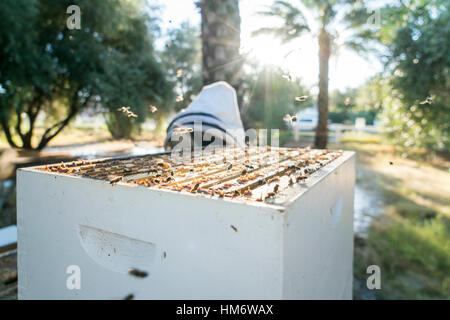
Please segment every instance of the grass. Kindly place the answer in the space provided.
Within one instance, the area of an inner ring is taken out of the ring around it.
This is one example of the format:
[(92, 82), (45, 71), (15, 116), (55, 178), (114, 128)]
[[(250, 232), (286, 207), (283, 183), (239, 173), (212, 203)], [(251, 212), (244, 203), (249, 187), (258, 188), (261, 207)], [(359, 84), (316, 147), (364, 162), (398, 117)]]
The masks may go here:
[(371, 226), (365, 246), (355, 247), (355, 277), (363, 281), (367, 278), (365, 271), (368, 265), (378, 265), (381, 269), (382, 288), (375, 291), (376, 297), (382, 299), (450, 299), (450, 278), (448, 272), (450, 268), (449, 254), (450, 250), (449, 231), (449, 220), (440, 216), (430, 220), (426, 220), (421, 222), (397, 216), (395, 209)]
[[(377, 144), (349, 142), (338, 146), (344, 149), (356, 150), (358, 154), (357, 171), (357, 184), (364, 188), (370, 189), (380, 195), (383, 200), (383, 214), (374, 220), (368, 231), (368, 237), (355, 242), (354, 273), (356, 279), (365, 283), (367, 277), (366, 268), (370, 265), (379, 265), (381, 270), (381, 290), (370, 291), (374, 297), (380, 299), (450, 299), (450, 176), (447, 158), (434, 157), (430, 162), (430, 154), (416, 152), (413, 157), (406, 156), (395, 147)], [(354, 298), (359, 299), (365, 297), (366, 292), (355, 286)]]
[[(114, 141), (106, 127), (101, 128), (75, 127), (70, 126), (66, 128), (49, 143), (48, 146), (58, 146), (77, 145), (99, 142)], [(163, 141), (163, 135), (160, 133), (156, 134), (150, 131), (142, 130), (139, 136), (138, 136), (133, 140), (140, 141), (155, 141), (162, 145)], [(5, 149), (9, 148), (6, 138), (2, 130), (0, 130), (0, 149)], [(33, 145), (37, 145), (41, 134), (44, 132), (44, 128), (36, 128), (35, 133), (36, 131), (35, 138), (33, 141)], [(14, 137), (15, 141), (19, 141), (18, 137)]]

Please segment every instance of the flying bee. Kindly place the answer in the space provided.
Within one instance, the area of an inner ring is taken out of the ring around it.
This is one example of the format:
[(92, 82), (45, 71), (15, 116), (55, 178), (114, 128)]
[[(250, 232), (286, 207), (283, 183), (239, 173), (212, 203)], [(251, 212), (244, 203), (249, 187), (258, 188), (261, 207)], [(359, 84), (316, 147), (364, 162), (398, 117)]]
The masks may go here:
[(151, 105), (150, 108), (151, 112), (154, 113), (157, 111), (158, 111), (157, 107), (153, 105)]
[(391, 161), (389, 161), (389, 164), (391, 165), (395, 164)]
[(298, 96), (300, 97), (295, 97), (295, 101), (302, 102), (306, 101), (308, 97), (309, 96)]
[(182, 76), (182, 75), (183, 70), (182, 69), (178, 69), (176, 72), (176, 77), (178, 78)]
[(235, 227), (236, 226), (231, 225), (230, 227), (236, 232), (239, 230)]
[(429, 104), (431, 105), (433, 101), (431, 97), (427, 97), (425, 100), (420, 102), (421, 105), (425, 104)]
[(182, 95), (178, 95), (176, 98), (176, 102), (180, 102), (184, 100), (183, 96)]
[(293, 29), (289, 31), (288, 33), (289, 35), (293, 35), (298, 31), (296, 29)]
[(139, 116), (131, 111), (128, 111), (126, 114), (128, 118), (132, 117), (136, 118)]
[(283, 118), (284, 121), (292, 123), (292, 122), (296, 122), (298, 119), (298, 117), (296, 115), (292, 116), (288, 114), (286, 114)]
[(292, 80), (291, 76), (289, 74), (286, 74), (282, 75), (282, 77), (283, 78), (290, 81)]
[(349, 105), (351, 102), (351, 101), (350, 97), (347, 97), (344, 102), (345, 105)]
[(142, 270), (134, 269), (136, 268), (132, 268), (128, 270), (128, 273), (133, 276), (140, 278), (144, 278), (148, 276), (148, 272)]
[(133, 300), (134, 299), (134, 295), (133, 294), (129, 294), (122, 299), (124, 300)]
[(117, 109), (117, 110), (125, 113), (130, 111), (130, 107), (121, 107)]

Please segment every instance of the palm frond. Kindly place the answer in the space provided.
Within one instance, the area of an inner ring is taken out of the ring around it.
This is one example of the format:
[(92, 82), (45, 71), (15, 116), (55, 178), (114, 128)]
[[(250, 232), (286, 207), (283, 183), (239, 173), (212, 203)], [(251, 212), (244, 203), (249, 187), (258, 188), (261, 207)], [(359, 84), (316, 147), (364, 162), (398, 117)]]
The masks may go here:
[(290, 3), (285, 1), (275, 1), (267, 10), (258, 12), (259, 15), (271, 17), (277, 17), (282, 19), (283, 23), (281, 26), (269, 28), (267, 27), (261, 28), (253, 32), (251, 36), (257, 36), (263, 34), (271, 34), (280, 38), (284, 42), (288, 42), (297, 38), (305, 31), (310, 31), (306, 19), (301, 11), (296, 7)]

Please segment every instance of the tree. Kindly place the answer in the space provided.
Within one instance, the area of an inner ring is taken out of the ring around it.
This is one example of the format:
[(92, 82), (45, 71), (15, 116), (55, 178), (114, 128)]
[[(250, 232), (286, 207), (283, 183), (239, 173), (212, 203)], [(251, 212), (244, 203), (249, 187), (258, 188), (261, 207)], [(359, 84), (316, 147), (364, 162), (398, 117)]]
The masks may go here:
[[(325, 148), (327, 144), (328, 126), (327, 128), (328, 116), (328, 82), (329, 60), (332, 53), (332, 48), (336, 46), (335, 40), (337, 35), (336, 30), (333, 30), (338, 11), (353, 11), (357, 5), (356, 1), (340, 0), (302, 0), (303, 4), (315, 15), (318, 23), (318, 30), (313, 34), (317, 34), (319, 49), (318, 55), (319, 59), (319, 82), (318, 105), (319, 118), (315, 138), (315, 147), (320, 148)], [(259, 13), (262, 15), (281, 18), (283, 22), (282, 26), (270, 28), (263, 28), (253, 33), (256, 35), (263, 33), (271, 33), (278, 36), (285, 42), (291, 41), (299, 38), (305, 32), (311, 31), (301, 10), (297, 7), (286, 1), (275, 1), (267, 10)], [(357, 37), (349, 40), (345, 43), (349, 48), (362, 49), (361, 43), (357, 41)], [(367, 19), (367, 14), (362, 15)]]
[(223, 80), (231, 84), (237, 91), (239, 106), (242, 100), (241, 75), (242, 70), (243, 60), (239, 52), (240, 46), (240, 25), (239, 4), (239, 0), (201, 0), (197, 4), (201, 11), (201, 29), (202, 51), (202, 73), (204, 85)]
[[(256, 77), (251, 96), (249, 98), (247, 113), (247, 118), (248, 126), (252, 128), (280, 129), (287, 129), (287, 123), (282, 118), (287, 114), (294, 115), (300, 108), (300, 104), (297, 104), (291, 97), (297, 94), (301, 95), (306, 94), (307, 89), (301, 85), (296, 81), (291, 81), (282, 77), (283, 71), (274, 67), (265, 66), (263, 69), (258, 71)], [(302, 104), (301, 107), (306, 107), (307, 105)]]
[[(28, 149), (42, 149), (69, 124), (72, 119), (84, 108), (100, 104), (109, 109), (132, 103), (143, 105), (145, 101), (156, 100), (166, 90), (167, 82), (152, 55), (151, 21), (143, 14), (141, 1), (109, 0), (94, 2), (86, 0), (73, 1), (41, 0), (5, 0), (0, 3), (0, 49), (0, 83), (3, 93), (0, 97), (0, 121), (10, 146)], [(81, 29), (68, 30), (65, 22), (69, 16), (66, 12), (67, 6), (77, 4), (81, 9)], [(46, 128), (40, 133), (36, 128), (36, 120), (40, 114), (45, 115)]]
[[(168, 39), (164, 50), (161, 56), (163, 64), (169, 79), (173, 85), (174, 89), (174, 94), (167, 103), (175, 106), (175, 112), (185, 108), (191, 103), (194, 96), (198, 94), (202, 87), (201, 58), (201, 50), (200, 33), (199, 28), (191, 26), (188, 22), (183, 22), (179, 28), (173, 29), (168, 31)], [(174, 97), (181, 98), (176, 100)]]
[[(450, 148), (450, 98), (449, 88), (450, 84), (450, 58), (449, 51), (450, 25), (450, 5), (448, 1), (436, 0), (421, 1), (412, 0), (395, 2), (383, 8), (386, 18), (386, 24), (383, 24), (382, 35), (380, 41), (388, 51), (388, 61), (391, 74), (387, 79), (390, 80), (392, 101), (384, 112), (384, 122), (393, 141), (408, 147), (415, 146), (446, 150)], [(429, 96), (433, 100), (429, 103), (424, 103)], [(397, 13), (402, 13), (401, 19), (395, 17)]]
[[(104, 62), (104, 72), (99, 76), (101, 103), (108, 110), (105, 114), (108, 129), (114, 138), (130, 138), (148, 116), (154, 117), (164, 113), (166, 106), (164, 102), (171, 97), (171, 86), (163, 67), (156, 58), (157, 54), (153, 46), (153, 35), (159, 31), (153, 19), (147, 15), (143, 14), (144, 8), (137, 6), (142, 3), (138, 1), (135, 5), (123, 5), (117, 9), (121, 11), (120, 19), (117, 23), (117, 28), (108, 33), (106, 40), (106, 44), (111, 47), (116, 48), (105, 53), (108, 57)], [(126, 117), (118, 108), (122, 106), (129, 106), (132, 111), (137, 114), (137, 118)], [(150, 109), (150, 105), (157, 105), (159, 112), (154, 115)], [(158, 9), (153, 7), (153, 11)]]

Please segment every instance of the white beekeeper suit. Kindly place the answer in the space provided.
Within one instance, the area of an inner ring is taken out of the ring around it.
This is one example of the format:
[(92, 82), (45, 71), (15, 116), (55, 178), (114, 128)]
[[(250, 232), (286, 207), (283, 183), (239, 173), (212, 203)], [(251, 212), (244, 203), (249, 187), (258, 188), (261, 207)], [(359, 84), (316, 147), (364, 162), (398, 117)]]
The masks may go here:
[[(179, 139), (174, 131), (178, 128), (191, 128), (195, 131), (202, 130), (202, 146), (206, 146), (210, 141), (214, 141), (215, 145), (218, 141), (223, 141), (225, 145), (242, 147), (245, 146), (245, 139), (243, 126), (239, 112), (236, 93), (233, 87), (224, 81), (221, 81), (205, 86), (195, 100), (183, 111), (176, 115), (167, 128), (167, 136), (164, 145), (165, 149), (173, 148), (174, 144), (178, 143)], [(193, 131), (191, 137), (195, 136)]]

